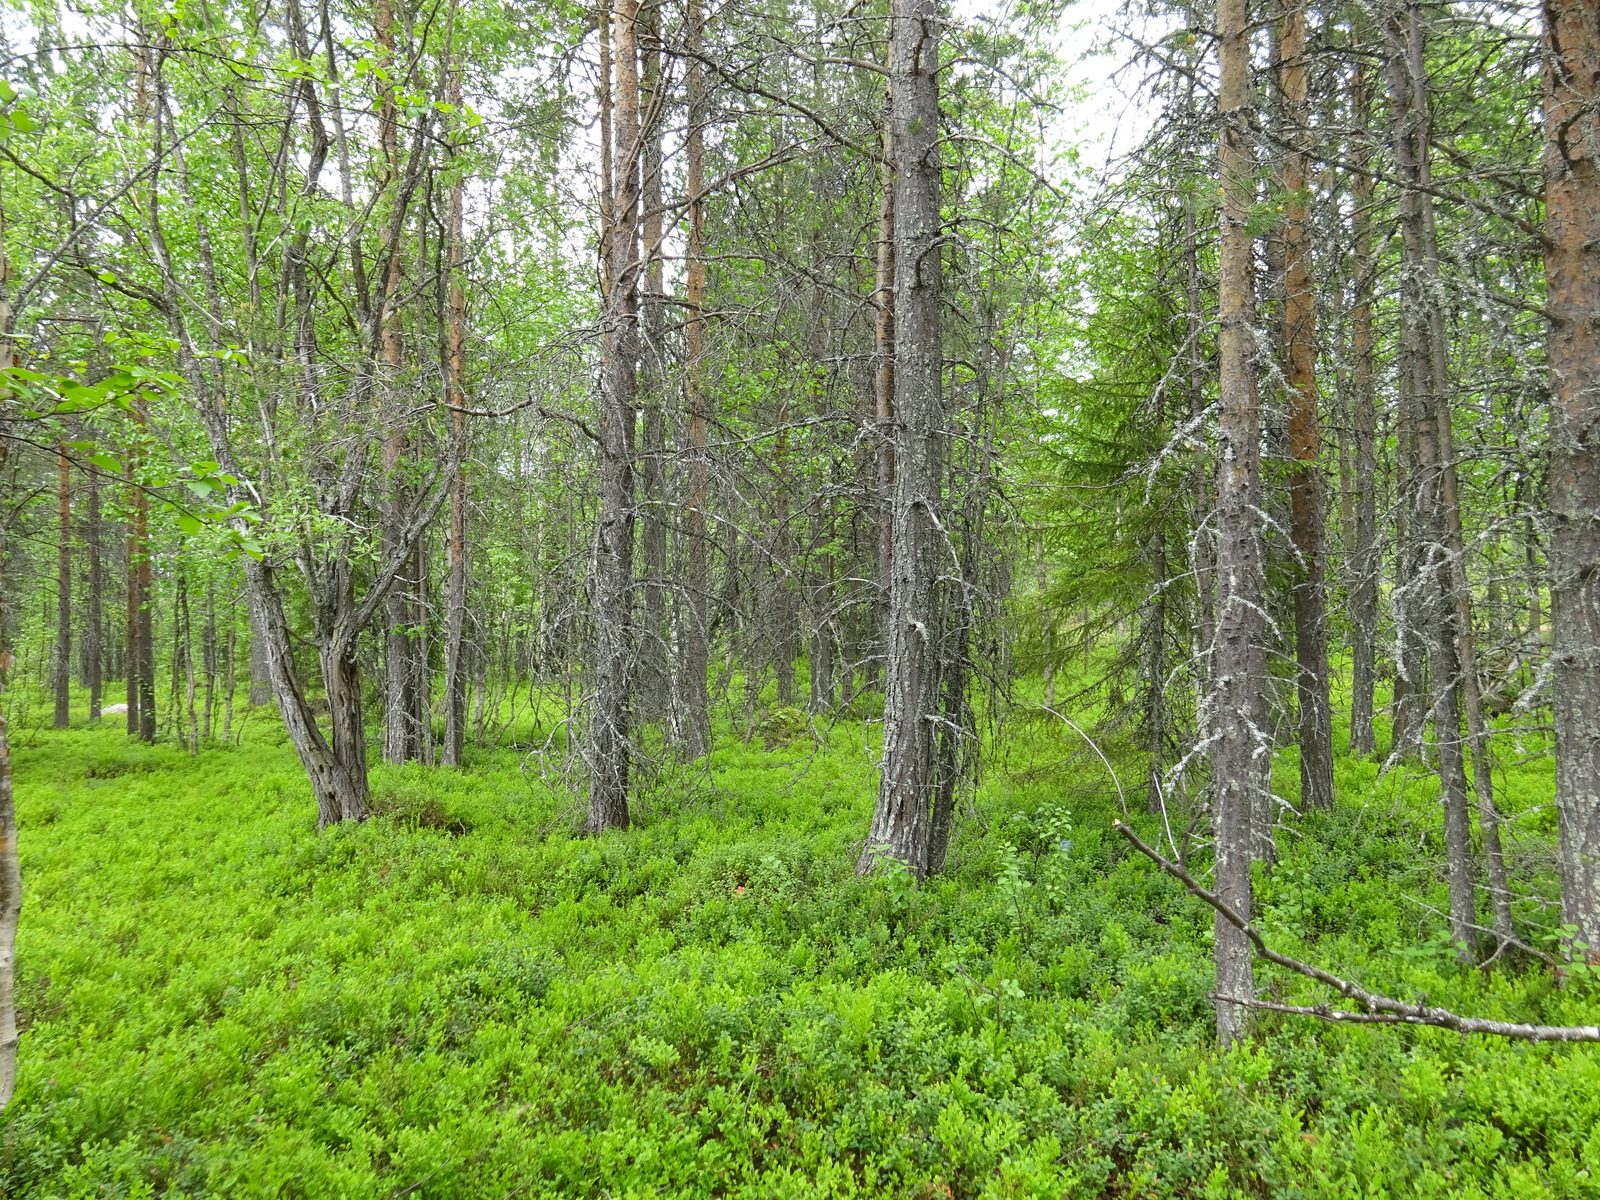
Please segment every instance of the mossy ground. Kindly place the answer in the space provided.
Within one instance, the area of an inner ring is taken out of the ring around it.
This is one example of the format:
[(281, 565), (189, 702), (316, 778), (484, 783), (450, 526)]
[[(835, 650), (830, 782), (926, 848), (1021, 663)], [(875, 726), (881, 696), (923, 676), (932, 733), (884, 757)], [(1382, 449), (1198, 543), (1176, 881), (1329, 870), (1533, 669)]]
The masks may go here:
[[(258, 715), (239, 746), (200, 753), (132, 744), (115, 728), (23, 733), (15, 758), (27, 900), (19, 947), (23, 1039), (18, 1097), (0, 1123), (0, 1193), (10, 1197), (579, 1197), (1600, 1196), (1600, 1047), (1529, 1046), (1423, 1030), (1341, 1028), (1267, 1017), (1251, 1050), (1220, 1056), (1210, 1045), (1208, 914), (1109, 832), (1119, 806), (1097, 761), (1079, 756), (1059, 725), (1018, 722), (963, 819), (951, 871), (918, 890), (895, 876), (858, 881), (851, 870), (873, 799), (869, 732), (842, 722), (823, 741), (750, 738), (724, 728), (708, 772), (655, 782), (631, 832), (577, 838), (569, 803), (515, 752), (480, 753), (465, 771), (375, 768), (380, 818), (318, 833), (307, 786), (279, 730)], [(1461, 971), (1440, 938), (1437, 822), (1426, 785), (1393, 775), (1375, 792), (1371, 764), (1341, 759), (1339, 810), (1300, 821), (1259, 895), (1263, 924), (1285, 946), (1388, 989), (1486, 1015), (1595, 1022), (1600, 1002), (1586, 984), (1560, 988), (1543, 969)], [(1508, 772), (1505, 795), (1532, 847), (1548, 830), (1549, 764), (1539, 759)], [(1262, 975), (1280, 995), (1308, 996), (1298, 980)], [(1550, 885), (1534, 860), (1522, 883), (1534, 894)]]

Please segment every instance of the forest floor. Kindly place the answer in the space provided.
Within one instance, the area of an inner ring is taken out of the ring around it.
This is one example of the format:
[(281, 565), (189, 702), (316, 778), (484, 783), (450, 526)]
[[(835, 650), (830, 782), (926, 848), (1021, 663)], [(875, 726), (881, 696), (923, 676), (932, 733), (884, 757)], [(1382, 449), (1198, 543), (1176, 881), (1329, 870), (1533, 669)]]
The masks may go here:
[[(513, 751), (477, 754), (466, 771), (374, 768), (378, 819), (318, 833), (308, 787), (279, 729), (255, 715), (241, 745), (200, 752), (131, 743), (117, 727), (17, 732), (15, 759), (26, 895), (20, 942), (21, 1071), (16, 1101), (0, 1122), (0, 1195), (22, 1197), (669, 1197), (1600, 1196), (1600, 1048), (1517, 1044), (1427, 1030), (1337, 1027), (1269, 1015), (1250, 1049), (1219, 1055), (1208, 1005), (1210, 914), (1111, 833), (1120, 805), (1102, 767), (1061, 724), (1017, 720), (962, 821), (949, 872), (919, 889), (894, 876), (858, 881), (851, 870), (874, 798), (869, 733), (853, 722), (770, 749), (725, 727), (706, 774), (653, 785), (631, 832), (579, 839), (571, 806)], [(1479, 1015), (1554, 1022), (1595, 1021), (1600, 989), (1527, 966), (1458, 969), (1442, 934), (1438, 820), (1427, 782), (1341, 758), (1338, 810), (1291, 822), (1278, 868), (1259, 882), (1261, 922), (1280, 945), (1386, 990)], [(1524, 849), (1549, 840), (1549, 760), (1510, 767), (1504, 785)], [(1520, 917), (1548, 920), (1545, 868), (1524, 854)], [(1310, 997), (1299, 980), (1262, 973), (1277, 996)], [(1134, 813), (1153, 840), (1162, 822)]]

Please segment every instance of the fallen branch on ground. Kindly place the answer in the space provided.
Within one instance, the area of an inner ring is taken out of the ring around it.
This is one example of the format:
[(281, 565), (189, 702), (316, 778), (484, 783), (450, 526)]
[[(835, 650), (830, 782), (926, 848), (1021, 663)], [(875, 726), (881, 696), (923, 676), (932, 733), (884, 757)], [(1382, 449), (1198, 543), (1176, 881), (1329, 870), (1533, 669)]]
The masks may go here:
[(1269, 948), (1259, 931), (1212, 892), (1200, 885), (1188, 872), (1142, 841), (1127, 824), (1116, 820), (1113, 827), (1137, 849), (1247, 936), (1258, 956), (1329, 987), (1359, 1007), (1362, 1011), (1337, 1010), (1324, 1005), (1294, 1006), (1241, 998), (1217, 997), (1222, 1001), (1259, 1009), (1313, 1016), (1330, 1022), (1346, 1024), (1419, 1025), (1533, 1041), (1578, 1042), (1600, 1042), (1600, 1025), (1578, 1026), (1547, 1026), (1465, 1017), (1441, 1008), (1405, 1002), (1372, 992), (1327, 971)]

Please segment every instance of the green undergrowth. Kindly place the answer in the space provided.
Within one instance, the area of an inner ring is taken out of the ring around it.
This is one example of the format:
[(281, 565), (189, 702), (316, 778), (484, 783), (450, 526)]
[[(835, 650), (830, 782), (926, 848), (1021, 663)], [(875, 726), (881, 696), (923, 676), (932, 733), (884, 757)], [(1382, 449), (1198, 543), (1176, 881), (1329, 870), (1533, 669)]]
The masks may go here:
[[(376, 819), (319, 833), (297, 761), (259, 714), (239, 746), (199, 753), (131, 744), (114, 728), (32, 733), (15, 759), (27, 895), (19, 951), (23, 1035), (18, 1098), (0, 1122), (0, 1192), (9, 1197), (585, 1197), (1600, 1196), (1600, 1048), (1513, 1044), (1434, 1031), (1335, 1027), (1268, 1015), (1250, 1049), (1220, 1056), (1211, 1045), (1208, 914), (1110, 832), (1119, 804), (1104, 767), (1059, 723), (1021, 719), (962, 818), (950, 871), (919, 889), (898, 875), (858, 881), (852, 869), (870, 813), (874, 776), (864, 728), (726, 730), (707, 770), (653, 780), (633, 831), (578, 838), (570, 799), (549, 789), (536, 761), (508, 751), (480, 756), (464, 771), (375, 768)], [(1440, 935), (1437, 824), (1424, 783), (1342, 760), (1339, 810), (1298, 820), (1260, 894), (1262, 923), (1283, 946), (1391, 991), (1485, 1015), (1563, 1023), (1600, 1019), (1596, 994), (1521, 964), (1481, 974), (1456, 968)], [(1550, 766), (1540, 759), (1509, 773), (1530, 844), (1542, 834)], [(1273, 996), (1310, 999), (1300, 980), (1262, 972)], [(1531, 867), (1524, 919), (1547, 921)], [(1152, 839), (1161, 821), (1135, 815)]]

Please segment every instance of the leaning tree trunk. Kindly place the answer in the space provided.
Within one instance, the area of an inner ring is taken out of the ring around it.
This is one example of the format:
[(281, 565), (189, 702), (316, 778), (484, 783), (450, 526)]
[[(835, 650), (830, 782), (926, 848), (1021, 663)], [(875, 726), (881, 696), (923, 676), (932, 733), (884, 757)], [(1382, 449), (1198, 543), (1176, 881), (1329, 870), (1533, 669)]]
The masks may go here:
[(639, 133), (639, 84), (636, 46), (637, 0), (618, 0), (614, 23), (615, 81), (609, 89), (614, 183), (608, 207), (609, 227), (603, 240), (606, 255), (602, 382), (599, 407), (600, 503), (595, 539), (594, 606), (594, 703), (590, 718), (586, 751), (590, 788), (587, 828), (590, 832), (629, 827), (630, 732), (632, 668), (633, 543), (635, 534), (633, 428), (637, 395), (637, 253)]
[(1545, 7), (1544, 132), (1546, 309), (1551, 321), (1548, 351), (1552, 380), (1549, 549), (1560, 867), (1563, 921), (1592, 961), (1600, 961), (1600, 328), (1593, 315), (1600, 310), (1600, 131), (1596, 127), (1596, 109), (1600, 102), (1600, 0), (1549, 0)]
[(1293, 465), (1290, 473), (1291, 535), (1298, 559), (1298, 576), (1293, 590), (1302, 806), (1327, 809), (1333, 805), (1332, 720), (1329, 690), (1322, 498), (1315, 334), (1315, 309), (1305, 143), (1308, 129), (1306, 19), (1304, 0), (1291, 0), (1284, 13), (1280, 43), (1285, 135), (1291, 148), (1284, 158), (1281, 180), (1285, 195), (1283, 236), (1284, 254), (1284, 317), (1289, 398), (1288, 442)]
[(934, 790), (943, 623), (939, 596), (944, 547), (935, 540), (935, 521), (942, 490), (941, 440), (943, 436), (941, 289), (939, 119), (939, 13), (937, 0), (893, 0), (890, 11), (890, 155), (894, 172), (894, 283), (893, 486), (890, 496), (888, 617), (885, 634), (885, 698), (883, 763), (876, 809), (857, 870), (869, 873), (886, 860), (895, 859), (920, 878), (926, 870)]
[[(1252, 363), (1253, 333), (1252, 235), (1249, 226), (1255, 180), (1250, 84), (1248, 0), (1218, 0), (1217, 39), (1222, 125), (1218, 161), (1223, 203), (1219, 269), (1219, 458), (1216, 487), (1216, 632), (1211, 654), (1211, 693), (1207, 696), (1217, 892), (1226, 905), (1248, 920), (1251, 908), (1252, 811), (1263, 788), (1271, 749), (1258, 716), (1265, 671), (1262, 617), (1265, 591), (1260, 524), (1260, 415)], [(1228, 1047), (1242, 1040), (1254, 987), (1251, 945), (1244, 934), (1218, 914), (1214, 924), (1217, 1032), (1220, 1042)]]

